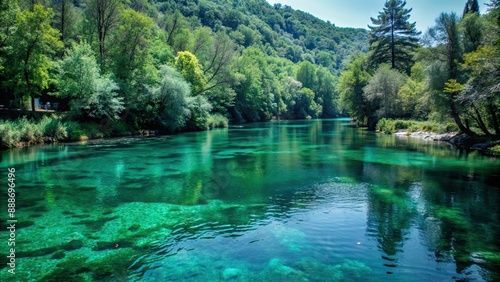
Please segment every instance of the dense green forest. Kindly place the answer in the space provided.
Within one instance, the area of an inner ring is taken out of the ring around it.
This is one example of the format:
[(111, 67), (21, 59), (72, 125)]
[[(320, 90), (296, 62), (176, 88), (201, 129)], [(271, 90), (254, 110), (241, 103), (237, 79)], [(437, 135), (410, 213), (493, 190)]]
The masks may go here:
[[(500, 136), (499, 68), (500, 64), (499, 5), (498, 0), (491, 0), (486, 15), (480, 15), (478, 1), (465, 0), (463, 15), (443, 12), (436, 20), (436, 25), (427, 31), (419, 32), (411, 21), (411, 8), (406, 6), (406, 1), (388, 0), (367, 30), (336, 27), (309, 14), (280, 4), (270, 5), (264, 0), (164, 0), (1, 0), (0, 5), (0, 102), (4, 118), (25, 117), (14, 121), (4, 121), (0, 126), (2, 145), (10, 148), (20, 142), (35, 143), (48, 136), (53, 140), (78, 140), (126, 133), (143, 129), (160, 130), (164, 132), (205, 129), (240, 122), (268, 121), (272, 119), (293, 119), (350, 116), (361, 124), (387, 132), (413, 126), (412, 122), (392, 121), (396, 119), (431, 121), (430, 129), (440, 131), (460, 131), (469, 135)], [(52, 116), (34, 108), (39, 105), (55, 112)]]
[[(335, 117), (341, 114), (334, 86), (340, 71), (352, 53), (368, 51), (368, 32), (362, 29), (340, 28), (287, 6), (269, 4), (264, 0), (241, 1), (171, 0), (37, 0), (5, 0), (1, 2), (0, 35), (0, 59), (1, 103), (4, 107), (35, 110), (35, 98), (43, 104), (48, 103), (60, 113), (44, 123), (62, 136), (72, 135), (69, 139), (79, 139), (88, 128), (80, 128), (82, 124), (107, 124), (107, 131), (124, 131), (128, 128), (159, 129), (164, 131), (195, 130), (224, 125), (229, 121), (240, 122), (267, 121), (273, 118), (279, 119)], [(25, 138), (28, 143), (42, 134)]]
[[(442, 12), (435, 21), (435, 26), (422, 33), (415, 30), (415, 24), (410, 22), (411, 8), (406, 7), (406, 1), (396, 0), (388, 0), (379, 15), (372, 19), (373, 24), (370, 28), (370, 51), (353, 57), (351, 61), (341, 74), (336, 88), (341, 97), (342, 105), (352, 117), (374, 129), (377, 123), (378, 129), (389, 132), (410, 127), (416, 124), (407, 120), (414, 119), (429, 121), (427, 129), (438, 131), (459, 131), (469, 136), (486, 136), (498, 138), (500, 133), (500, 1), (495, 0), (488, 2), (488, 13), (480, 16), (478, 0), (465, 0), (463, 14)], [(392, 119), (404, 119), (396, 121)]]

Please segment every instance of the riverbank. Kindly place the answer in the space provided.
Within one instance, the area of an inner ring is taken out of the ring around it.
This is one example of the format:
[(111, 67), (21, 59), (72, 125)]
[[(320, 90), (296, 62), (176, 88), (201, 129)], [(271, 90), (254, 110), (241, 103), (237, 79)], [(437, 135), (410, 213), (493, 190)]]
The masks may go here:
[[(83, 122), (71, 120), (54, 114), (50, 116), (44, 116), (38, 119), (24, 117), (17, 119), (10, 119), (0, 120), (0, 149), (7, 149), (24, 147), (33, 145), (84, 141), (107, 138), (136, 136), (139, 137), (146, 137), (172, 133), (171, 131), (156, 129), (146, 129), (126, 123), (124, 120), (104, 120), (100, 122), (91, 121)], [(218, 117), (214, 115), (209, 117), (206, 121), (204, 127), (207, 130), (218, 127), (228, 127), (227, 119)], [(202, 130), (198, 128), (188, 128), (174, 132), (177, 132)]]
[(454, 146), (458, 149), (469, 151), (475, 150), (487, 155), (496, 156), (500, 157), (500, 140), (496, 140), (492, 138), (484, 137), (469, 137), (462, 133), (458, 132), (441, 133), (420, 131), (412, 132), (404, 130), (400, 130), (392, 134), (398, 137), (403, 138), (414, 138), (429, 141), (447, 142)]

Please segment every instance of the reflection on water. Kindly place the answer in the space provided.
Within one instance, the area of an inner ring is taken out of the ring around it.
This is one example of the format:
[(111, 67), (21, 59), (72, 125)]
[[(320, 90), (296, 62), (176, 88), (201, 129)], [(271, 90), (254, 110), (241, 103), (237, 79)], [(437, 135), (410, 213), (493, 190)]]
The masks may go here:
[[(238, 127), (148, 139), (127, 138), (86, 143), (40, 146), (2, 152), (2, 167), (16, 167), (18, 227), (16, 231), (17, 275), (19, 281), (119, 280), (146, 281), (366, 281), (409, 280), (413, 281), (500, 280), (499, 193), (500, 161), (473, 153), (464, 154), (444, 144), (377, 134), (345, 126), (346, 120), (316, 120), (252, 124)], [(9, 278), (3, 255), (0, 279)], [(1, 237), (7, 238), (6, 228), (2, 222)]]

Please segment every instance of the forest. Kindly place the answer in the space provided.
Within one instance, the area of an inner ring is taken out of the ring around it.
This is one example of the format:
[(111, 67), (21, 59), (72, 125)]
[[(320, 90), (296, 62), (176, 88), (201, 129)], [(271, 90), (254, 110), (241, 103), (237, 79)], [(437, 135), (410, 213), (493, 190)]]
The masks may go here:
[[(122, 135), (141, 128), (171, 132), (226, 126), (228, 122), (245, 122), (268, 121), (272, 119), (294, 119), (341, 116), (335, 85), (338, 75), (352, 53), (368, 51), (368, 32), (362, 29), (338, 28), (311, 15), (282, 5), (272, 6), (263, 0), (243, 1), (214, 1), (90, 0), (18, 1), (1, 1), (0, 73), (1, 89), (0, 103), (4, 108), (24, 111), (3, 111), (4, 118), (23, 117), (15, 121), (7, 120), (1, 126), (2, 144), (7, 147), (15, 146), (18, 142), (35, 143), (46, 137), (58, 140), (81, 140), (111, 135)], [(52, 114), (41, 113), (36, 108), (49, 104)]]
[(265, 0), (164, 0), (2, 0), (0, 6), (0, 111), (4, 120), (0, 123), (1, 145), (5, 147), (59, 140), (69, 141), (103, 137), (127, 135), (140, 130), (156, 130), (167, 133), (227, 126), (229, 122), (253, 122), (286, 119), (324, 118), (350, 116), (360, 124), (389, 133), (416, 125), (409, 120), (427, 121), (424, 129), (439, 131), (460, 131), (470, 136), (500, 136), (499, 108), (500, 26), (499, 0), (490, 1), (487, 14), (480, 15), (478, 1), (467, 0), (462, 15), (444, 12), (437, 18), (435, 26), (424, 32), (417, 31), (411, 20), (411, 8), (406, 6), (406, 1), (388, 0), (377, 17), (373, 18), (369, 30), (337, 27), (332, 23), (282, 4), (269, 5)]
[(354, 56), (341, 74), (336, 87), (342, 105), (350, 115), (370, 128), (388, 132), (417, 126), (414, 130), (420, 130), (415, 120), (428, 121), (420, 129), (444, 132), (460, 132), (470, 137), (485, 137), (496, 139), (500, 136), (500, 94), (500, 29), (500, 1), (494, 0), (489, 2), (487, 13), (482, 16), (479, 12), (479, 4), (477, 0), (465, 0), (463, 13), (459, 15), (453, 12), (443, 12), (435, 20), (435, 25), (423, 33), (415, 29), (415, 23), (410, 23), (411, 8), (406, 6), (406, 1), (391, 0), (386, 2), (383, 9), (370, 25), (370, 51)]

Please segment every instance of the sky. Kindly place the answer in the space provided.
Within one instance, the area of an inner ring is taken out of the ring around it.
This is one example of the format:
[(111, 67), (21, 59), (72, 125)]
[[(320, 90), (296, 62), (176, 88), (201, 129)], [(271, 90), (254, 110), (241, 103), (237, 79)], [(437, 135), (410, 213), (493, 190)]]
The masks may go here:
[[(337, 26), (342, 27), (350, 27), (363, 28), (367, 29), (367, 25), (371, 23), (370, 17), (377, 17), (378, 13), (383, 10), (385, 0), (266, 0), (271, 4), (279, 3), (290, 6), (295, 9), (304, 11), (324, 20), (328, 20)], [(441, 12), (455, 12), (461, 16), (467, 0), (407, 0), (406, 8), (413, 8), (411, 13), (410, 22), (416, 22), (417, 30), (424, 32), (430, 27), (434, 26), (435, 20)], [(483, 3), (489, 3), (489, 0), (479, 0), (480, 8), (480, 12), (484, 14), (487, 8)]]

